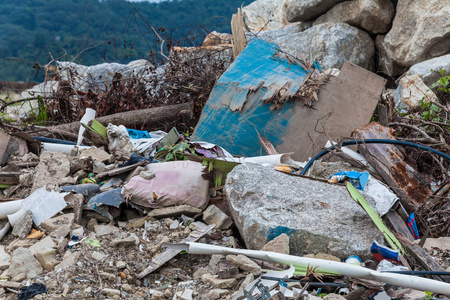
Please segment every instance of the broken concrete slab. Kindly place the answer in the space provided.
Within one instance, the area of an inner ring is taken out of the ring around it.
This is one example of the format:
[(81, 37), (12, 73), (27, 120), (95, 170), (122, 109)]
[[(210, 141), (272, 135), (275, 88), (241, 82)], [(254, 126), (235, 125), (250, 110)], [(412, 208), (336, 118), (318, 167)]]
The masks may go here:
[(27, 211), (24, 215), (17, 220), (13, 226), (12, 234), (17, 237), (21, 238), (25, 238), (30, 233), (33, 223), (33, 214), (31, 211)]
[(283, 233), (271, 240), (265, 245), (263, 246), (261, 250), (264, 251), (268, 251), (280, 253), (285, 254), (290, 254), (289, 247), (289, 237), (287, 234)]
[(43, 268), (39, 262), (33, 255), (29, 249), (21, 247), (19, 247), (12, 253), (11, 264), (9, 269), (11, 278), (12, 277), (16, 276), (22, 273), (25, 273), (27, 278), (31, 279), (36, 277), (38, 275), (43, 272)]
[(81, 254), (81, 252), (70, 252), (70, 250), (68, 250), (64, 256), (62, 262), (56, 266), (55, 267), (54, 269), (57, 270), (61, 269), (64, 270), (73, 266), (77, 263), (79, 258)]
[(362, 208), (357, 205), (349, 195), (345, 187), (338, 186), (281, 173), (273, 169), (253, 164), (244, 164), (236, 167), (229, 173), (225, 187), (226, 192), (233, 218), (246, 244), (249, 249), (260, 249), (270, 240), (283, 233), (289, 235), (291, 255), (300, 255), (322, 252), (334, 255), (342, 259), (352, 255), (357, 255), (361, 257), (370, 257), (370, 248), (374, 240), (382, 241), (383, 237)]
[(238, 279), (237, 278), (219, 279), (217, 275), (213, 275), (208, 273), (203, 275), (202, 274), (201, 280), (208, 284), (212, 285), (214, 288), (221, 289), (229, 289), (233, 288), (237, 285), (238, 281)]
[(105, 235), (113, 233), (118, 232), (120, 231), (118, 227), (111, 225), (95, 225), (94, 228), (94, 232), (99, 236)]
[(2, 271), (8, 269), (9, 265), (10, 265), (11, 257), (5, 250), (5, 246), (0, 246), (0, 271)]
[(405, 76), (400, 80), (400, 84), (398, 88), (401, 94), (401, 100), (404, 104), (408, 105), (410, 109), (415, 109), (421, 107), (421, 102), (425, 103), (432, 102), (439, 102), (438, 98), (434, 92), (423, 82), (420, 75), (414, 74), (416, 75), (409, 75)]
[(229, 261), (235, 265), (240, 269), (244, 271), (249, 272), (257, 276), (261, 274), (261, 267), (252, 260), (249, 258), (243, 255), (227, 255), (226, 257), (227, 261)]
[[(63, 182), (68, 183), (71, 181), (75, 181), (71, 177), (67, 178), (70, 171), (70, 162), (66, 154), (61, 153), (57, 152), (50, 152), (46, 151), (41, 154), (40, 158), (40, 162), (36, 168), (36, 176), (33, 183), (33, 191), (34, 191), (48, 184), (58, 185)], [(72, 182), (73, 184), (76, 182)]]
[(233, 223), (233, 222), (230, 217), (229, 217), (216, 206), (215, 205), (211, 205), (204, 211), (203, 212), (203, 219), (208, 225), (215, 224), (216, 224), (216, 228), (223, 229), (229, 229)]
[(93, 160), (101, 163), (105, 163), (110, 161), (111, 157), (111, 155), (104, 150), (100, 148), (96, 148), (92, 147), (91, 148), (83, 149), (80, 152), (80, 159), (87, 158), (91, 157)]
[(61, 237), (66, 237), (69, 233), (73, 226), (75, 218), (75, 214), (73, 213), (67, 213), (69, 214), (64, 214), (44, 221), (39, 225), (48, 232), (54, 237), (58, 239)]
[(201, 213), (202, 213), (202, 210), (188, 205), (178, 205), (180, 206), (165, 207), (161, 208), (157, 208), (150, 211), (147, 216), (157, 219), (167, 218), (178, 217), (182, 215), (183, 214), (187, 216), (192, 217)]
[(425, 250), (430, 251), (434, 249), (438, 249), (442, 251), (450, 251), (450, 237), (442, 237), (438, 238), (428, 238), (426, 239), (424, 244), (423, 247)]

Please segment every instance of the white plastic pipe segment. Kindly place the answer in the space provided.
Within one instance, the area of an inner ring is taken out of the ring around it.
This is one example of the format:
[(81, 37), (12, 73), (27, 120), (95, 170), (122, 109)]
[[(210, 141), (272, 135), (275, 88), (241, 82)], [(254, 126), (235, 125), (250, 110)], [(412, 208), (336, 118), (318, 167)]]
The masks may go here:
[[(84, 115), (80, 121), (81, 124), (89, 125), (88, 124), (89, 122), (94, 119), (96, 115), (96, 111), (90, 108), (86, 108), (85, 114)], [(78, 146), (81, 145), (83, 139), (83, 135), (85, 130), (85, 127), (81, 125), (80, 124), (80, 126), (77, 143)]]
[(0, 219), (6, 219), (8, 215), (13, 214), (20, 210), (22, 207), (22, 200), (15, 200), (17, 201), (12, 201), (0, 203)]
[(24, 215), (26, 214), (26, 209), (22, 207), (20, 210), (12, 214), (8, 215), (8, 219), (10, 224), (13, 226), (14, 226), (17, 221)]
[(294, 256), (272, 252), (264, 251), (230, 248), (198, 243), (189, 242), (181, 244), (162, 244), (170, 248), (174, 248), (187, 251), (191, 254), (209, 254), (207, 255), (218, 254), (224, 255), (231, 254), (242, 254), (252, 258), (288, 265), (292, 265), (304, 268), (311, 266), (318, 267), (316, 272), (331, 274), (337, 274), (359, 278), (373, 280), (407, 288), (443, 294), (450, 295), (450, 284), (430, 279), (406, 275), (390, 273), (382, 273), (363, 267), (340, 262), (331, 261), (319, 259)]
[(270, 155), (253, 157), (229, 158), (219, 158), (217, 159), (239, 163), (248, 163), (263, 164), (267, 164), (275, 166), (280, 165), (288, 165), (298, 167), (305, 167), (301, 163), (296, 161), (291, 158), (292, 153), (287, 153), (283, 154)]
[[(70, 154), (72, 149), (76, 146), (72, 145), (61, 144), (51, 143), (42, 143), (44, 151), (56, 152), (60, 152)], [(78, 146), (79, 150), (84, 149), (90, 148), (91, 147), (85, 146)]]

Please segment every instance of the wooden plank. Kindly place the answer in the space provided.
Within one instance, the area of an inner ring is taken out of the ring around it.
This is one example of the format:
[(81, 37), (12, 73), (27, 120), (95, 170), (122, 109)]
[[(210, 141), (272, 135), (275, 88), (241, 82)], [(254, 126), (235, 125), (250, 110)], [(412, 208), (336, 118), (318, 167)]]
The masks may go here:
[[(431, 180), (426, 175), (419, 172), (405, 162), (402, 152), (395, 145), (371, 144), (359, 146), (359, 150), (378, 173), (400, 199), (402, 204), (409, 213), (415, 212), (418, 207), (428, 199), (431, 194), (430, 184)], [(396, 140), (390, 129), (375, 122), (373, 122), (356, 129), (354, 132), (355, 137), (359, 139), (381, 139)]]
[(413, 242), (415, 240), (414, 239), (411, 233), (405, 223), (405, 222), (396, 211), (389, 211), (384, 217), (390, 227), (392, 227), (396, 232), (401, 234), (407, 238), (409, 240)]
[[(396, 234), (396, 236), (403, 245), (406, 250), (424, 269), (428, 271), (432, 271), (445, 272), (445, 270), (436, 262), (435, 258), (427, 254), (425, 250), (421, 247), (413, 242), (409, 241), (407, 238), (400, 234)], [(432, 277), (437, 280), (440, 280), (445, 282), (450, 283), (450, 276), (440, 276), (436, 275)]]
[(338, 77), (331, 77), (330, 82), (321, 88), (318, 95), (319, 101), (314, 102), (313, 108), (302, 106), (297, 106), (288, 133), (283, 139), (284, 143), (275, 147), (279, 153), (285, 153), (295, 151), (293, 158), (300, 161), (304, 161), (318, 153), (319, 148), (324, 147), (326, 143), (330, 138), (336, 141), (343, 137), (349, 137), (355, 129), (369, 122), (375, 109), (387, 80), (371, 72), (349, 62), (345, 62)]

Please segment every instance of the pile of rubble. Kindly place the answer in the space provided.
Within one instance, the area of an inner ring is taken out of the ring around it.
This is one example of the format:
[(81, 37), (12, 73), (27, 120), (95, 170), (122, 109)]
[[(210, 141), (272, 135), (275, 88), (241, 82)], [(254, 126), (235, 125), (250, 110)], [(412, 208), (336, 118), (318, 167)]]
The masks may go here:
[[(88, 67), (58, 61), (59, 72), (55, 78), (23, 93), (32, 108), (4, 102), (2, 108), (8, 110), (0, 131), (0, 299), (58, 298), (93, 299), (419, 299), (441, 298), (450, 295), (449, 199), (450, 134), (448, 94), (448, 55), (427, 61), (428, 54), (420, 56), (420, 61), (386, 90), (387, 80), (363, 68), (371, 67), (371, 52), (359, 47), (347, 47), (351, 54), (332, 52), (346, 39), (326, 41), (337, 47), (317, 47), (323, 53), (310, 61), (290, 50), (288, 42), (302, 41), (301, 46), (311, 46), (304, 36), (331, 37), (350, 31), (373, 48), (371, 37), (354, 25), (373, 33), (387, 33), (382, 42), (387, 48), (404, 13), (404, 1), (400, 0), (394, 25), (390, 28), (394, 12), (384, 15), (355, 13), (351, 22), (339, 14), (343, 9), (370, 10), (365, 1), (325, 2), (318, 12), (313, 1), (276, 1), (277, 14), (264, 15), (267, 9), (258, 12), (265, 24), (257, 37), (238, 29), (240, 12), (233, 17), (233, 36), (213, 33), (198, 48), (174, 48), (167, 64), (160, 68), (142, 60), (126, 65), (110, 64)], [(265, 1), (259, 0), (244, 9), (248, 31), (257, 28), (250, 15)], [(48, 122), (48, 111), (54, 121), (72, 121), (52, 126), (29, 125), (30, 120)], [(316, 17), (314, 24), (336, 19), (340, 22), (314, 26), (303, 14)], [(389, 56), (391, 72), (395, 66), (411, 66)], [(376, 15), (385, 26), (371, 26)], [(201, 73), (193, 69), (196, 61), (200, 62)], [(438, 78), (430, 69), (443, 69)], [(177, 66), (173, 57), (186, 62)], [(287, 24), (286, 17), (297, 24)]]

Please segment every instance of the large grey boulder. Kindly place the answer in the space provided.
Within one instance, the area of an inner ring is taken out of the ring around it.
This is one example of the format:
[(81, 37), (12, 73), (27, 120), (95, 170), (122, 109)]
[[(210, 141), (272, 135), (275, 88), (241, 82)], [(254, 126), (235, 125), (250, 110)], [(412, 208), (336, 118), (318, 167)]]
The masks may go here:
[(447, 1), (437, 0), (431, 0), (427, 1), (421, 0), (399, 0), (397, 6), (397, 12), (391, 29), (380, 43), (380, 47), (386, 52), (387, 56), (397, 64), (401, 66), (408, 67), (423, 61), (429, 59), (450, 53), (450, 6)]
[[(326, 23), (311, 27), (302, 32), (284, 35), (276, 38), (272, 41), (280, 46), (280, 49), (296, 57), (302, 56), (308, 60), (317, 59), (323, 69), (336, 68), (340, 69), (345, 60), (349, 61), (364, 68), (368, 69), (372, 66), (374, 53), (374, 43), (368, 33), (344, 23)], [(263, 40), (268, 37), (262, 36)]]
[(267, 30), (279, 29), (282, 28), (288, 24), (285, 18), (285, 4), (286, 0), (258, 0), (244, 7), (243, 7), (242, 11), (245, 21), (246, 26), (253, 32), (257, 32)]
[(246, 32), (246, 41), (249, 42), (254, 38), (260, 38), (268, 41), (273, 42), (277, 39), (279, 39), (284, 36), (299, 33), (311, 27), (312, 27), (312, 22), (298, 22), (292, 23), (282, 28), (278, 29), (273, 29), (257, 32), (258, 33), (252, 32)]
[(373, 223), (367, 214), (349, 195), (348, 191), (344, 187), (292, 176), (278, 172), (272, 168), (267, 168), (260, 165), (250, 164), (244, 164), (236, 167), (228, 175), (225, 188), (232, 216), (248, 248), (253, 249), (261, 249), (267, 242), (284, 233), (289, 236), (290, 253), (294, 255), (315, 254), (322, 252), (344, 259), (350, 255), (358, 255), (362, 257), (370, 257), (370, 248), (374, 240), (381, 241), (382, 235)]
[(335, 5), (340, 2), (345, 0), (286, 0), (286, 18), (288, 22), (304, 21), (313, 19), (319, 16), (324, 13), (330, 9)]
[(390, 29), (395, 12), (394, 6), (390, 0), (355, 0), (351, 1), (342, 2), (336, 5), (323, 15), (315, 20), (314, 25), (330, 22), (342, 22), (365, 30), (372, 34), (386, 33)]
[(426, 85), (430, 86), (439, 80), (441, 76), (440, 74), (440, 70), (443, 70), (443, 76), (447, 76), (450, 75), (450, 54), (438, 57), (428, 60), (422, 62), (414, 65), (409, 69), (406, 75), (422, 75), (423, 80)]

